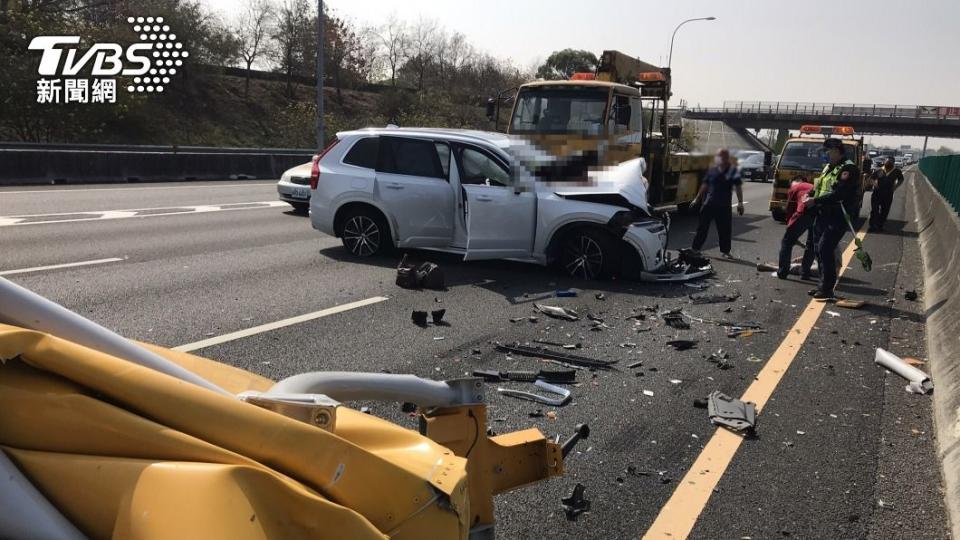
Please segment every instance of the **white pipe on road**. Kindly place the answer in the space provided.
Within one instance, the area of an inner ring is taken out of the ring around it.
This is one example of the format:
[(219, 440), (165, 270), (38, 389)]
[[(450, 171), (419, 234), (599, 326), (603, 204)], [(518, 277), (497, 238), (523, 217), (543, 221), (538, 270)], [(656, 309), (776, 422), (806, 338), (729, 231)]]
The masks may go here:
[(908, 364), (903, 360), (897, 356), (881, 348), (877, 348), (875, 356), (875, 363), (895, 373), (910, 382), (905, 388), (907, 392), (918, 394), (927, 394), (933, 390), (933, 385), (929, 375), (915, 367)]
[(134, 363), (220, 393), (230, 395), (227, 391), (173, 362), (140, 346), (125, 338), (43, 297), (0, 276), (0, 322), (28, 329), (37, 330)]
[(284, 379), (268, 390), (265, 395), (292, 394), (323, 394), (338, 401), (367, 400), (393, 402), (411, 402), (423, 407), (455, 405), (459, 403), (480, 401), (480, 399), (463, 399), (460, 392), (445, 382), (424, 379), (413, 375), (347, 372), (311, 372), (297, 375)]

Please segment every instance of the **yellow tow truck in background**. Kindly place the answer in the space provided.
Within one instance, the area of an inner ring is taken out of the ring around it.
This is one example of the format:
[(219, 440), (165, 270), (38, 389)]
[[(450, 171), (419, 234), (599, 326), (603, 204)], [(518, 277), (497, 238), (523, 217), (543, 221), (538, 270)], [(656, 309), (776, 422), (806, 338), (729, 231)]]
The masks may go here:
[[(774, 184), (769, 205), (769, 209), (774, 220), (784, 222), (786, 217), (787, 194), (793, 179), (802, 178), (811, 183), (820, 175), (824, 168), (822, 144), (829, 137), (836, 137), (842, 140), (846, 149), (846, 157), (861, 167), (864, 151), (864, 137), (856, 138), (854, 128), (847, 126), (834, 126), (802, 125), (798, 135), (787, 140), (781, 153), (774, 172)], [(868, 176), (862, 174), (857, 207), (851, 211), (851, 218), (859, 217), (864, 192), (868, 190), (869, 182)]]
[(595, 73), (576, 73), (567, 81), (535, 81), (504, 91), (487, 102), (487, 114), (498, 130), (501, 103), (512, 105), (506, 130), (508, 134), (522, 135), (554, 156), (569, 157), (581, 166), (570, 168), (576, 170), (614, 165), (633, 158), (645, 157), (649, 184), (648, 198), (651, 206), (657, 209), (687, 206), (696, 196), (700, 179), (711, 164), (713, 157), (680, 151), (674, 142), (681, 134), (681, 125), (668, 125), (668, 102), (671, 95), (670, 69), (655, 66), (617, 51), (608, 50), (602, 52)]

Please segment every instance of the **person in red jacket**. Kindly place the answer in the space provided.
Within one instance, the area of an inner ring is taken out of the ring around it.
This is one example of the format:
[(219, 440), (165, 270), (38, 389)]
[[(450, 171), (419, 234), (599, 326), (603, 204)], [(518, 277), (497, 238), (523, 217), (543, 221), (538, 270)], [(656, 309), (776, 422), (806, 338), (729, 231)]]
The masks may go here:
[(806, 280), (811, 279), (811, 267), (815, 257), (814, 241), (812, 228), (814, 220), (813, 216), (804, 212), (804, 198), (810, 193), (814, 186), (802, 178), (797, 178), (792, 183), (787, 195), (787, 205), (786, 209), (787, 225), (780, 247), (777, 275), (780, 279), (786, 279), (789, 273), (792, 255), (792, 248), (799, 238), (806, 232), (806, 241), (801, 264), (801, 279)]

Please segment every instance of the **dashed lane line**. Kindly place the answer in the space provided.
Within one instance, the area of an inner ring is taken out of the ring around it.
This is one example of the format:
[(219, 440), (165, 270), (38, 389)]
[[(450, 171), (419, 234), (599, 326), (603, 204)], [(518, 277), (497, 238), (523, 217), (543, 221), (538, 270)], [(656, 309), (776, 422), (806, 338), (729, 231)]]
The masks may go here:
[(0, 271), (0, 276), (12, 275), (45, 271), (94, 265), (123, 261), (123, 258), (106, 258), (100, 259), (74, 262), (25, 268)]
[(196, 205), (184, 205), (164, 207), (115, 210), (88, 211), (42, 214), (0, 216), (0, 227), (38, 225), (43, 224), (62, 223), (155, 217), (161, 216), (182, 215), (229, 211), (252, 210), (283, 207), (287, 207), (288, 203), (276, 200), (262, 201)]
[(365, 299), (290, 318), (265, 324), (207, 339), (174, 347), (173, 350), (185, 352), (193, 351), (251, 336), (340, 313), (385, 301), (387, 297), (378, 296)]

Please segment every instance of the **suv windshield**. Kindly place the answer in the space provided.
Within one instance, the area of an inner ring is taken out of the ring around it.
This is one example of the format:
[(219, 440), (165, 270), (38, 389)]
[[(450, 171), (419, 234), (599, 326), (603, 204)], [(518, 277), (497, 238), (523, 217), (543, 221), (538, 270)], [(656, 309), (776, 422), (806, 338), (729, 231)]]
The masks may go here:
[(604, 125), (609, 91), (603, 88), (592, 89), (578, 88), (533, 88), (522, 90), (518, 96), (511, 127), (513, 133), (575, 133), (600, 134)]

